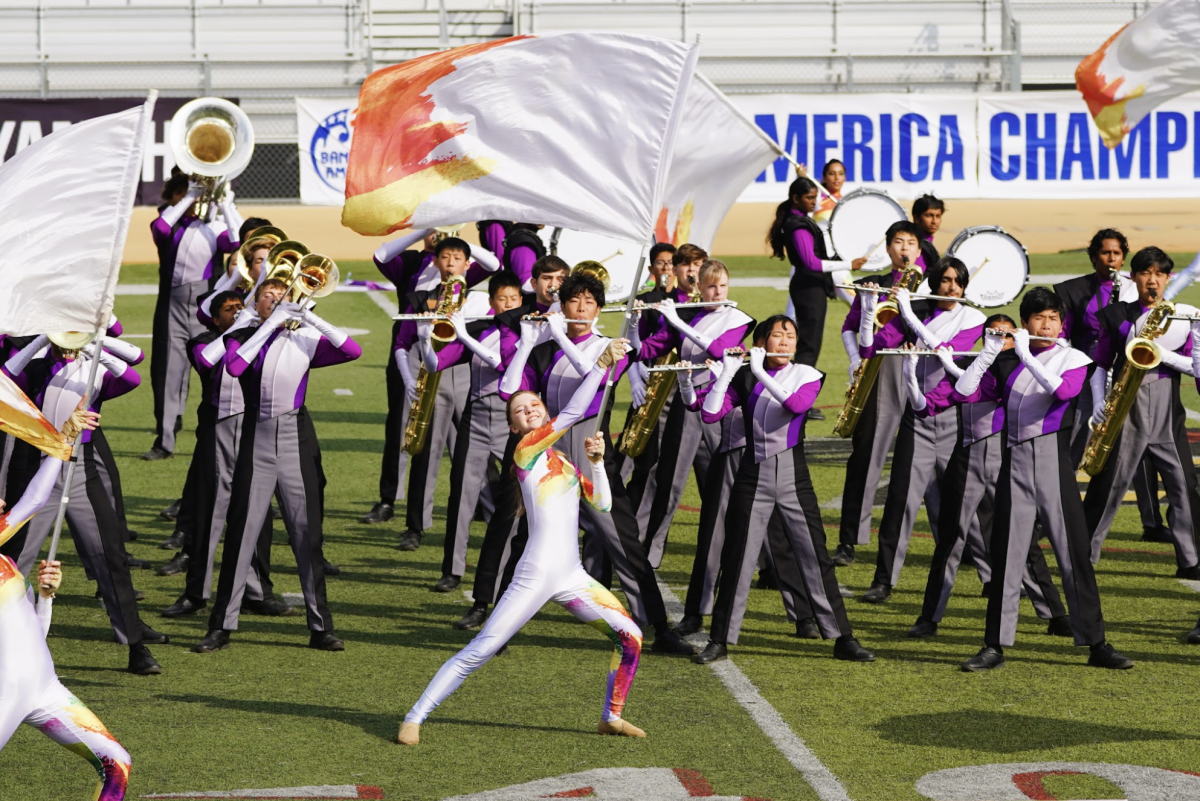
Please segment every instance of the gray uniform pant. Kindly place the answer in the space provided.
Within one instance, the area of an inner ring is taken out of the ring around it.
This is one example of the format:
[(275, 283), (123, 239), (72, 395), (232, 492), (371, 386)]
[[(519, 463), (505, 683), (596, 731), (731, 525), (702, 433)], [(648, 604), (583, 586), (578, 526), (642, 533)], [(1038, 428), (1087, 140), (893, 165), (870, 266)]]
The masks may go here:
[[(422, 532), (433, 528), (434, 499), (443, 453), (448, 448), (452, 457), (455, 453), (457, 429), (462, 419), (470, 387), (470, 364), (461, 364), (442, 371), (426, 442), (420, 453), (408, 456), (408, 487), (406, 497), (406, 527), (412, 531)], [(407, 411), (404, 419), (407, 425)]]
[[(142, 642), (142, 625), (137, 608), (117, 517), (98, 468), (92, 443), (84, 444), (83, 454), (75, 471), (67, 502), (66, 523), (85, 571), (95, 579), (118, 644), (126, 645)], [(67, 467), (65, 462), (58, 480), (41, 513), (34, 516), (27, 525), (24, 542), (15, 561), (22, 574), (30, 575), (45, 541), (52, 531), (61, 500)]]
[[(994, 510), (997, 482), (1003, 459), (1006, 438), (1001, 434), (996, 434), (965, 447), (956, 447), (942, 483), (943, 522), (927, 580), (921, 617), (938, 624), (943, 618), (965, 549), (969, 550), (979, 572), (981, 583), (991, 582), (990, 556), (981, 520), (984, 506)], [(1066, 614), (1039, 544), (1032, 541), (1026, 566), (1024, 586), (1037, 615), (1046, 620)], [(992, 517), (989, 511), (986, 522), (989, 539), (991, 533)]]
[(497, 393), (468, 402), (458, 429), (451, 474), (451, 487), (447, 510), (447, 521), (442, 568), (442, 574), (460, 577), (465, 573), (470, 524), (481, 495), (488, 482), (489, 463), (502, 462), (510, 433), (506, 414), (507, 404)]
[(1084, 503), (1088, 529), (1092, 532), (1091, 559), (1093, 564), (1100, 560), (1102, 546), (1127, 490), (1147, 456), (1161, 478), (1170, 507), (1169, 526), (1179, 568), (1189, 568), (1198, 564), (1197, 531), (1200, 526), (1200, 497), (1197, 493), (1197, 479), (1184, 424), (1185, 418), (1179, 398), (1178, 379), (1159, 379), (1141, 387), (1104, 468), (1089, 484)]
[(168, 297), (159, 296), (155, 317), (151, 358), (151, 376), (156, 424), (155, 446), (169, 452), (175, 450), (175, 426), (185, 413), (189, 386), (191, 366), (186, 347), (189, 340), (204, 333), (206, 329), (196, 316), (201, 296), (211, 290), (208, 280), (172, 287)]
[(308, 627), (314, 631), (333, 631), (332, 617), (326, 603), (323, 546), (319, 451), (314, 428), (305, 408), (301, 408), (264, 421), (245, 420), (232, 485), (226, 539), (218, 585), (210, 618), (210, 629), (237, 630), (239, 613), (251, 564), (264, 522), (269, 514), (272, 496), (277, 497), (297, 565), (297, 571), (306, 609)]
[(940, 502), (938, 488), (944, 477), (958, 438), (958, 415), (956, 407), (932, 417), (918, 417), (910, 408), (902, 419), (893, 457), (891, 478), (879, 533), (879, 546), (874, 583), (897, 586), (919, 509), (924, 499), (930, 525), (936, 536)]
[(791, 584), (795, 575), (801, 586), (792, 590), (807, 596), (821, 634), (828, 639), (851, 634), (833, 564), (826, 547), (826, 535), (801, 444), (756, 464), (747, 452), (740, 464), (732, 490), (726, 519), (720, 583), (712, 617), (711, 638), (716, 642), (736, 644), (745, 612), (751, 580), (774, 513), (779, 515), (785, 536), (782, 548), (772, 547), (777, 576), (784, 587)]
[(847, 465), (842, 501), (839, 544), (851, 546), (870, 543), (871, 514), (874, 497), (889, 451), (896, 437), (906, 405), (903, 391), (900, 359), (882, 357), (884, 361), (869, 399), (852, 435), (852, 451)]
[(1070, 430), (1065, 429), (1055, 433), (1039, 436), (1007, 448), (997, 482), (996, 511), (991, 547), (993, 582), (986, 615), (985, 645), (1008, 646), (1014, 643), (1019, 610), (1020, 590), (1033, 537), (1035, 519), (1041, 521), (1057, 559), (1076, 645), (1092, 645), (1104, 642), (1104, 624), (1094, 571), (1089, 559), (1090, 541), (1069, 450)]

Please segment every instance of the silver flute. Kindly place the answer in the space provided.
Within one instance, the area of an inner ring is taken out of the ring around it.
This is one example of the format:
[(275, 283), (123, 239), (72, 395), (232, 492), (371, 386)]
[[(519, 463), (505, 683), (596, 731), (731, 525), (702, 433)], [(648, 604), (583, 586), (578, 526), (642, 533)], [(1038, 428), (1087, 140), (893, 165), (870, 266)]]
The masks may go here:
[[(738, 307), (737, 301), (727, 301), (701, 302), (685, 302), (672, 304), (674, 309), (687, 308)], [(601, 310), (605, 313), (614, 312), (624, 312), (626, 307), (622, 306), (607, 307)], [(636, 308), (641, 310), (654, 308), (654, 304), (649, 304), (639, 301)]]
[[(896, 348), (892, 349), (882, 349), (874, 351), (874, 355), (893, 356), (938, 356), (941, 352), (933, 349), (923, 348), (905, 349)], [(948, 355), (952, 357), (973, 356), (977, 356), (981, 352), (973, 351), (948, 351)]]
[[(962, 303), (978, 308), (982, 308), (964, 297), (956, 297), (917, 293), (910, 293), (909, 297), (913, 299), (922, 299), (940, 301), (950, 301)], [(860, 291), (871, 292), (879, 294), (887, 294), (891, 292), (893, 288), (873, 287), (866, 287), (855, 284), (835, 284), (834, 287)]]
[[(662, 372), (683, 372), (693, 370), (698, 370), (709, 369), (706, 363), (695, 363), (681, 362), (675, 364), (659, 366), (655, 366), (647, 368), (647, 372), (651, 373)], [(778, 353), (772, 352), (764, 354), (767, 357), (780, 357), (793, 358), (796, 354), (782, 352)], [(745, 351), (744, 356), (748, 357), (749, 353)]]
[[(1005, 337), (1012, 338), (1015, 333), (1001, 329), (988, 329), (984, 332), (986, 336), (999, 337)], [(1043, 341), (1047, 342), (1058, 343), (1059, 339), (1049, 337), (1045, 337), (1030, 335), (1028, 339), (1035, 341)]]

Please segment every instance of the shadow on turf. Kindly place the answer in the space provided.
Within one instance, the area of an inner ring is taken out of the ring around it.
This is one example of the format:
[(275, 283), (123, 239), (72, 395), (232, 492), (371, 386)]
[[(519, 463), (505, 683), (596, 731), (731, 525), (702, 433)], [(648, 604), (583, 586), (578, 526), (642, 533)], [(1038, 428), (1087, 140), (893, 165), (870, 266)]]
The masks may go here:
[(906, 745), (959, 749), (1008, 754), (1101, 743), (1117, 743), (1133, 741), (1179, 741), (1200, 739), (1172, 732), (1130, 728), (1051, 718), (978, 710), (958, 710), (950, 712), (916, 714), (889, 718), (874, 726), (882, 739)]

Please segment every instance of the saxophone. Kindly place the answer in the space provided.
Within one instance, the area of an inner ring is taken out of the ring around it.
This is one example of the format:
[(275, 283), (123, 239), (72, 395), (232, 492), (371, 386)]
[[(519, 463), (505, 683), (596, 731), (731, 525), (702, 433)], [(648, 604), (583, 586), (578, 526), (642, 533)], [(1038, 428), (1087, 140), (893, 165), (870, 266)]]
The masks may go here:
[[(640, 456), (647, 446), (651, 435), (665, 405), (672, 395), (677, 384), (678, 374), (672, 371), (651, 373), (647, 381), (645, 401), (637, 410), (623, 433), (618, 451), (631, 458)], [(665, 366), (680, 362), (678, 351), (673, 350), (655, 360), (654, 366)], [(700, 302), (702, 298), (698, 287), (694, 281), (688, 302)]]
[(1097, 476), (1104, 467), (1127, 416), (1134, 403), (1144, 376), (1161, 363), (1162, 355), (1161, 348), (1154, 340), (1164, 334), (1170, 324), (1170, 316), (1175, 313), (1175, 305), (1163, 299), (1151, 309), (1137, 336), (1128, 343), (1125, 350), (1126, 362), (1113, 382), (1104, 402), (1105, 420), (1098, 425), (1093, 426), (1079, 468), (1091, 476)]
[[(883, 357), (875, 356), (861, 361), (846, 392), (846, 400), (834, 426), (834, 434), (843, 438), (849, 438), (853, 433), (860, 417), (864, 410), (883, 363)], [(899, 314), (898, 304), (890, 299), (876, 304), (874, 326), (876, 333)], [(913, 292), (922, 279), (922, 271), (915, 266), (905, 266), (896, 285)]]
[[(403, 451), (411, 455), (419, 454), (425, 446), (441, 379), (441, 372), (429, 373), (422, 364), (416, 380), (416, 397), (410, 408), (402, 445)], [(447, 318), (462, 309), (466, 299), (466, 280), (460, 276), (451, 276), (443, 282), (439, 300), (433, 315)], [(431, 345), (436, 353), (457, 337), (452, 323), (447, 319), (433, 321)]]

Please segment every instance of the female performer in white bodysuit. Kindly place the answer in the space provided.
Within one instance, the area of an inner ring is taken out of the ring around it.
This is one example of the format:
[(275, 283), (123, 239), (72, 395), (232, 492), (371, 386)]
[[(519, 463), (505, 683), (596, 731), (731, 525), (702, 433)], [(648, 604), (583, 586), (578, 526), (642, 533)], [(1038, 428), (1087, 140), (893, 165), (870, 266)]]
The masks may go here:
[(498, 652), (547, 602), (553, 601), (609, 637), (615, 648), (609, 671), (599, 734), (644, 737), (646, 733), (621, 718), (625, 700), (639, 661), (642, 642), (642, 632), (618, 600), (584, 571), (579, 556), (578, 535), (580, 494), (602, 513), (608, 510), (612, 498), (603, 466), (604, 438), (598, 435), (585, 441), (588, 460), (593, 463), (592, 480), (551, 446), (585, 415), (610, 367), (626, 354), (627, 340), (614, 340), (557, 418), (550, 418), (539, 395), (523, 390), (509, 397), (508, 416), (512, 431), (522, 437), (516, 448), (514, 462), (528, 523), (529, 539), (510, 584), (479, 634), (462, 650), (443, 665), (403, 721), (397, 741), (408, 746), (419, 743), (419, 725), (472, 673)]

